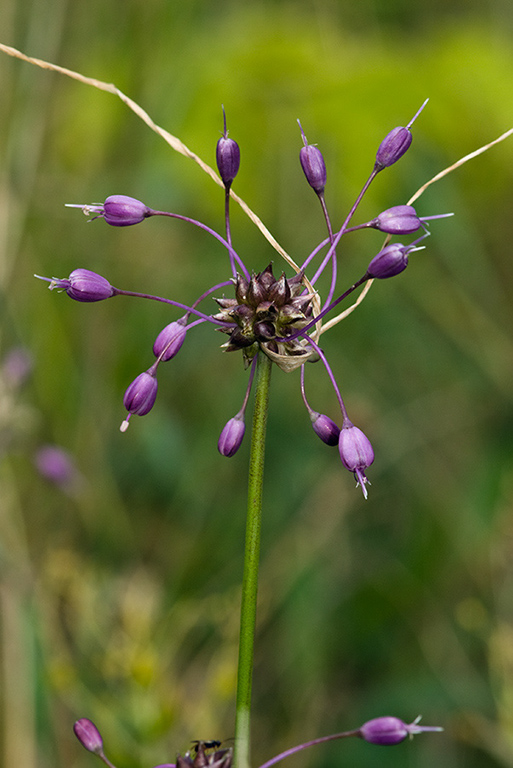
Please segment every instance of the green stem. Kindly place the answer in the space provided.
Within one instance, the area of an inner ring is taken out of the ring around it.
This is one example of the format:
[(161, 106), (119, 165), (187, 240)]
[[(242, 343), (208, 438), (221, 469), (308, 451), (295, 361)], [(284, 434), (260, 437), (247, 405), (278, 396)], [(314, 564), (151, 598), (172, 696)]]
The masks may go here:
[(262, 506), (262, 497), (266, 431), (272, 361), (263, 353), (259, 353), (256, 371), (255, 398), (248, 484), (248, 504), (241, 606), (241, 620), (237, 688), (235, 734), (235, 768), (250, 768), (250, 717), (256, 614)]

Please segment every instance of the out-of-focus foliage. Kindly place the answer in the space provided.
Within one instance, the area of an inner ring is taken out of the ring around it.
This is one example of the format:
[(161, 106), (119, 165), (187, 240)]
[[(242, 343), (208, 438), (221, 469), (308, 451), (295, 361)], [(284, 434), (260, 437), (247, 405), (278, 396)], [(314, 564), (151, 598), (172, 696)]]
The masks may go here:
[[(78, 304), (45, 289), (31, 274), (65, 277), (77, 266), (99, 271), (117, 287), (159, 293), (188, 303), (228, 274), (226, 254), (205, 235), (179, 222), (153, 219), (133, 228), (115, 229), (63, 208), (65, 202), (101, 202), (109, 194), (131, 194), (149, 205), (197, 217), (223, 230), (223, 194), (194, 164), (173, 152), (114, 97), (6, 57), (0, 59), (1, 124), (0, 364), (20, 344), (34, 358), (31, 378), (23, 386), (3, 383), (0, 395), (1, 755), (6, 768), (92, 765), (72, 735), (73, 720), (89, 716), (101, 728), (110, 757), (122, 768), (150, 767), (188, 748), (191, 739), (232, 737), (248, 445), (229, 461), (217, 454), (216, 441), (223, 424), (240, 408), (247, 378), (239, 357), (220, 354), (221, 337), (203, 326), (191, 333), (177, 358), (161, 368), (157, 405), (121, 436), (122, 395), (129, 382), (152, 362), (151, 346), (158, 331), (177, 316), (166, 307), (120, 297), (97, 305)], [(316, 439), (300, 399), (298, 374), (274, 372), (268, 444), (254, 711), (254, 765), (303, 739), (348, 728), (384, 713), (446, 726), (444, 735), (425, 735), (391, 750), (345, 741), (294, 758), (296, 766), (513, 766), (512, 462), (513, 384), (511, 217), (513, 202), (513, 144), (504, 143), (431, 188), (416, 205), (420, 215), (454, 210), (455, 218), (434, 223), (426, 251), (414, 255), (405, 274), (374, 286), (361, 308), (322, 339), (353, 419), (371, 439), (377, 454), (366, 504), (333, 451)], [(234, 188), (255, 210), (298, 262), (325, 236), (321, 210), (298, 165), (300, 117), (308, 139), (322, 149), (328, 168), (327, 200), (335, 225), (342, 220), (373, 165), (375, 149), (389, 129), (406, 123), (427, 96), (431, 101), (415, 126), (413, 146), (400, 163), (379, 176), (361, 207), (360, 221), (405, 201), (427, 178), (513, 125), (512, 9), (507, 2), (282, 2), (221, 3), (133, 0), (126, 3), (4, 0), (2, 42), (119, 86), (211, 165), (222, 126), (221, 103), (243, 158)], [(79, 480), (62, 489), (39, 476), (32, 460), (42, 444), (59, 444), (73, 455)], [(340, 250), (341, 281), (351, 285), (382, 244), (380, 234), (370, 232), (347, 236)], [(232, 227), (235, 246), (255, 270), (278, 258), (244, 215), (234, 208)], [(306, 371), (311, 406), (337, 418), (335, 399), (320, 364)]]

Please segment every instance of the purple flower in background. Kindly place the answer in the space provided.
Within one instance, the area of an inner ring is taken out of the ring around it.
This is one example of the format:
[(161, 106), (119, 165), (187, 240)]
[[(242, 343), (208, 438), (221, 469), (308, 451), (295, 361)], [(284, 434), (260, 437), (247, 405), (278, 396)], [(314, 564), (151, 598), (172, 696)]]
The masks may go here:
[(68, 493), (76, 491), (82, 481), (82, 476), (76, 467), (74, 459), (68, 451), (61, 447), (47, 444), (40, 447), (35, 453), (34, 460), (35, 465), (40, 474), (46, 479), (57, 486), (62, 490)]

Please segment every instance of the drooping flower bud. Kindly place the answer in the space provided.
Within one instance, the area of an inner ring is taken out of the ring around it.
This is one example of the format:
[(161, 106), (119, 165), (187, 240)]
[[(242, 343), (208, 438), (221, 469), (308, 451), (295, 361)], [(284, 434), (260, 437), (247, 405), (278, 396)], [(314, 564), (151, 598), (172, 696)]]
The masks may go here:
[(128, 421), (131, 414), (136, 414), (140, 416), (146, 415), (152, 408), (156, 399), (158, 387), (158, 383), (154, 371), (155, 365), (153, 367), (142, 373), (130, 384), (125, 393), (123, 400), (124, 405), (128, 413), (128, 418), (121, 424), (120, 431), (124, 432), (128, 427)]
[(333, 446), (338, 444), (340, 432), (340, 428), (327, 415), (321, 414), (312, 410), (310, 413), (312, 424), (314, 431), (321, 440), (328, 445)]
[(371, 278), (384, 279), (395, 276), (403, 271), (408, 266), (408, 253), (412, 250), (412, 246), (405, 246), (395, 243), (391, 243), (380, 251), (371, 261), (367, 269), (367, 273)]
[(391, 234), (402, 235), (412, 234), (420, 229), (423, 225), (422, 220), (418, 217), (414, 208), (409, 205), (398, 205), (384, 211), (375, 218), (371, 223), (372, 227), (382, 232)]
[(411, 737), (422, 732), (440, 732), (444, 729), (439, 727), (419, 726), (420, 716), (410, 724), (406, 724), (401, 719), (394, 717), (388, 716), (376, 718), (365, 723), (359, 730), (360, 737), (370, 743), (384, 746), (395, 745), (402, 742), (409, 736)]
[(37, 275), (35, 277), (50, 282), (49, 289), (65, 290), (70, 298), (82, 302), (95, 302), (109, 298), (116, 294), (117, 290), (102, 276), (87, 269), (80, 268), (73, 271), (67, 279), (48, 278)]
[(317, 146), (308, 144), (300, 122), (297, 120), (301, 131), (304, 144), (300, 151), (300, 162), (304, 173), (307, 180), (310, 185), (318, 195), (323, 193), (326, 184), (327, 176), (326, 168), (323, 156)]
[(216, 161), (220, 176), (226, 188), (230, 187), (238, 172), (240, 164), (240, 149), (237, 143), (232, 139), (228, 138), (226, 122), (226, 115), (223, 106), (224, 133), (222, 137), (218, 140), (216, 148)]
[(218, 449), (222, 456), (232, 457), (239, 449), (243, 439), (245, 431), (244, 414), (241, 412), (227, 422), (220, 435), (218, 442)]
[(341, 460), (346, 469), (354, 473), (357, 484), (361, 486), (364, 497), (367, 498), (367, 492), (366, 485), (368, 481), (365, 474), (364, 470), (372, 464), (374, 460), (374, 454), (372, 446), (370, 442), (363, 432), (352, 424), (349, 420), (346, 420), (340, 431), (339, 440), (339, 451)]
[(75, 204), (66, 204), (66, 207), (82, 208), (85, 215), (96, 214), (91, 220), (98, 218), (104, 218), (107, 223), (112, 226), (129, 226), (137, 224), (141, 222), (146, 218), (153, 215), (154, 211), (138, 200), (132, 197), (124, 195), (113, 195), (108, 197), (103, 204), (91, 204), (87, 205)]
[(406, 127), (396, 127), (387, 135), (381, 143), (377, 152), (374, 170), (379, 171), (394, 164), (404, 155), (411, 145), (412, 139), (410, 128), (413, 123), (427, 103), (427, 99)]
[(167, 325), (158, 335), (154, 343), (153, 348), (154, 355), (162, 362), (172, 359), (179, 351), (185, 339), (186, 333), (186, 315), (184, 317)]
[(103, 743), (101, 735), (97, 728), (92, 721), (86, 718), (81, 718), (75, 722), (73, 727), (75, 735), (85, 749), (96, 754), (101, 754), (103, 750)]

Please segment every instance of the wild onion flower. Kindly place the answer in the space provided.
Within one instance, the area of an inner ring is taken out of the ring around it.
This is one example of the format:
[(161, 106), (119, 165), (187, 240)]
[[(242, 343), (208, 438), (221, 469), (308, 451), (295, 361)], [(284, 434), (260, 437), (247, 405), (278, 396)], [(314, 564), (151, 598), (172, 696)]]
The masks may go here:
[[(386, 716), (376, 718), (367, 722), (359, 728), (313, 739), (288, 749), (271, 758), (261, 765), (260, 768), (268, 768), (306, 749), (332, 741), (356, 737), (378, 746), (393, 746), (423, 732), (442, 732), (443, 728), (436, 726), (419, 726), (420, 716), (408, 725), (396, 717)], [(183, 755), (177, 754), (176, 763), (162, 763), (153, 768), (208, 768), (231, 768), (233, 760), (233, 750), (229, 748), (222, 748), (222, 742), (195, 740), (192, 748)], [(104, 754), (102, 737), (93, 722), (85, 718), (81, 718), (74, 724), (74, 732), (80, 742), (85, 749), (97, 755), (110, 768), (116, 768)]]
[[(374, 278), (385, 279), (399, 274), (407, 267), (409, 255), (422, 247), (417, 244), (429, 234), (426, 221), (448, 215), (422, 216), (410, 205), (394, 205), (367, 222), (354, 225), (352, 221), (361, 199), (377, 174), (399, 160), (411, 145), (411, 125), (423, 109), (423, 105), (407, 126), (394, 129), (382, 141), (371, 173), (342, 225), (334, 230), (325, 199), (327, 175), (324, 157), (317, 147), (308, 143), (300, 123), (303, 145), (300, 150), (300, 163), (307, 181), (319, 198), (329, 236), (295, 267), (295, 273), (288, 276), (271, 263), (261, 271), (251, 272), (233, 246), (230, 225), (230, 189), (240, 167), (240, 147), (228, 134), (225, 115), (223, 110), (224, 131), (216, 146), (216, 161), (225, 192), (225, 235), (200, 222), (183, 215), (153, 209), (135, 198), (123, 195), (110, 195), (103, 204), (80, 205), (85, 214), (104, 219), (111, 226), (132, 226), (154, 216), (165, 216), (187, 222), (204, 230), (226, 249), (231, 270), (228, 278), (209, 288), (191, 305), (158, 296), (116, 288), (104, 277), (84, 268), (74, 270), (68, 278), (39, 278), (50, 282), (50, 288), (65, 291), (71, 299), (82, 302), (94, 302), (118, 296), (135, 296), (166, 303), (180, 311), (180, 316), (167, 324), (158, 334), (152, 346), (156, 361), (128, 385), (123, 401), (128, 414), (120, 429), (126, 431), (132, 413), (143, 417), (153, 408), (158, 390), (157, 374), (160, 365), (175, 358), (194, 327), (207, 324), (229, 336), (221, 348), (227, 352), (241, 352), (245, 368), (251, 369), (243, 406), (225, 425), (218, 440), (218, 449), (223, 456), (232, 457), (239, 449), (245, 433), (244, 416), (251, 388), (255, 361), (263, 354), (285, 373), (301, 369), (301, 393), (315, 433), (328, 446), (338, 445), (342, 465), (351, 472), (367, 498), (367, 469), (375, 458), (370, 440), (350, 419), (330, 365), (320, 345), (321, 333), (342, 319), (343, 313), (325, 322), (326, 317), (353, 292)], [(344, 234), (351, 231), (371, 229), (395, 236), (409, 235), (422, 230), (423, 234), (411, 243), (387, 242), (371, 261), (359, 279), (342, 292), (338, 287), (337, 249)], [(340, 426), (329, 416), (310, 407), (305, 394), (305, 363), (321, 361), (333, 386), (340, 409)], [(322, 299), (315, 285), (326, 272), (330, 275), (326, 297)], [(207, 300), (217, 303), (217, 311), (198, 309)]]

